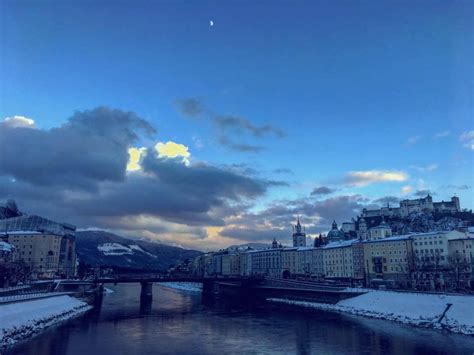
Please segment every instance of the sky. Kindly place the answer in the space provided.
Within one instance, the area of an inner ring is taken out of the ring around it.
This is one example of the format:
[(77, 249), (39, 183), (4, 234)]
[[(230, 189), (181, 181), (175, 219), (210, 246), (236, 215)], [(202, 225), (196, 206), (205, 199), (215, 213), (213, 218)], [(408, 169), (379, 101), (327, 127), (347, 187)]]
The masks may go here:
[(474, 2), (468, 1), (24, 1), (0, 1), (0, 201), (13, 197), (23, 211), (76, 224), (80, 228), (101, 228), (127, 235), (200, 250), (210, 250), (248, 242), (290, 241), (291, 225), (299, 215), (310, 236), (329, 230), (333, 218), (340, 223), (358, 215), (363, 207), (372, 208), (431, 193), (435, 202), (459, 196), (462, 208), (473, 209), (474, 154), (474, 15)]

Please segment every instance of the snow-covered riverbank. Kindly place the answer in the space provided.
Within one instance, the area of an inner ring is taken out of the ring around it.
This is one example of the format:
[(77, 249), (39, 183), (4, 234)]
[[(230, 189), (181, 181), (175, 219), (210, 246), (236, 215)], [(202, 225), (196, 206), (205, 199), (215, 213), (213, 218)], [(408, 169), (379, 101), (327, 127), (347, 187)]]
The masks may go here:
[[(402, 293), (387, 291), (372, 291), (359, 296), (340, 301), (336, 304), (328, 304), (273, 298), (268, 299), (268, 301), (293, 305), (297, 306), (357, 315), (373, 318), (383, 319), (421, 327), (437, 329), (445, 329), (457, 333), (474, 335), (474, 296), (459, 296), (430, 294)], [(438, 321), (448, 305), (452, 304), (441, 322)]]
[(187, 282), (164, 282), (159, 284), (164, 287), (187, 291), (200, 292), (202, 291), (202, 285), (201, 283)]
[(19, 302), (0, 305), (0, 350), (17, 342), (28, 338), (40, 332), (45, 328), (76, 316), (92, 308), (89, 304), (70, 296), (65, 295), (56, 297)]

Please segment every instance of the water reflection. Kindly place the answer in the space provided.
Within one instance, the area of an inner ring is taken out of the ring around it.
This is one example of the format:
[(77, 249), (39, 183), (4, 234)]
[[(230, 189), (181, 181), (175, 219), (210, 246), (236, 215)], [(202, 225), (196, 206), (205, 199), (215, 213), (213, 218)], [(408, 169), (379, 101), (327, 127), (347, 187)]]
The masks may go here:
[(140, 287), (132, 285), (114, 286), (115, 293), (105, 296), (101, 307), (80, 318), (61, 326), (55, 327), (28, 342), (10, 350), (10, 354), (40, 355), (47, 354), (142, 354), (171, 353), (190, 354), (241, 353), (357, 354), (361, 353), (380, 354), (403, 354), (418, 353), (435, 354), (472, 353), (474, 349), (474, 338), (401, 326), (389, 322), (316, 311), (297, 311), (293, 308), (280, 306), (252, 307), (243, 307), (234, 302), (202, 303), (200, 294), (174, 290), (154, 286), (152, 302), (144, 309), (139, 300)]

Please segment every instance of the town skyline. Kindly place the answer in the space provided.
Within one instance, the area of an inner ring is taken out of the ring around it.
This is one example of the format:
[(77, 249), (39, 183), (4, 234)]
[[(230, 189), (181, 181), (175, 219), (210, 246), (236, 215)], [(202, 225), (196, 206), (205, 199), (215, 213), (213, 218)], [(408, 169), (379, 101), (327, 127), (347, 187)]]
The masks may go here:
[(0, 201), (14, 198), (22, 211), (72, 223), (80, 228), (98, 228), (187, 248), (213, 250), (250, 242), (271, 242), (274, 237), (290, 239), (291, 226), (299, 214), (309, 235), (330, 231), (334, 218), (339, 224), (361, 214), (364, 208), (372, 209), (431, 194), (436, 202), (458, 196), (464, 209), (473, 209), (474, 132), (472, 99), (474, 76), (470, 59), (474, 54), (472, 3), (430, 2), (430, 6), (409, 2), (401, 6), (388, 2), (341, 3), (259, 4), (230, 2), (224, 7), (211, 0), (194, 4), (136, 1), (133, 5), (117, 3), (112, 14), (105, 2), (63, 4), (57, 1), (35, 2), (4, 1), (1, 5), (3, 55), (0, 70), (3, 83), (0, 98), (0, 152), (0, 184)]

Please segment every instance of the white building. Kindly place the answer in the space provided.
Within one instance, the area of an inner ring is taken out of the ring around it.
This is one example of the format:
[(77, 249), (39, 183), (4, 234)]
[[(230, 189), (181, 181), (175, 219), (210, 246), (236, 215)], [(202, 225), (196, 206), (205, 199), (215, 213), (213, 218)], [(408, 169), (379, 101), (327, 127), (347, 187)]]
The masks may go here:
[(392, 236), (392, 230), (390, 226), (383, 220), (381, 224), (377, 226), (373, 227), (369, 229), (369, 239), (371, 240), (375, 240), (384, 238)]
[(332, 242), (322, 247), (323, 253), (324, 273), (326, 278), (354, 278), (354, 265), (352, 244), (358, 242), (357, 238), (352, 240), (340, 241)]

